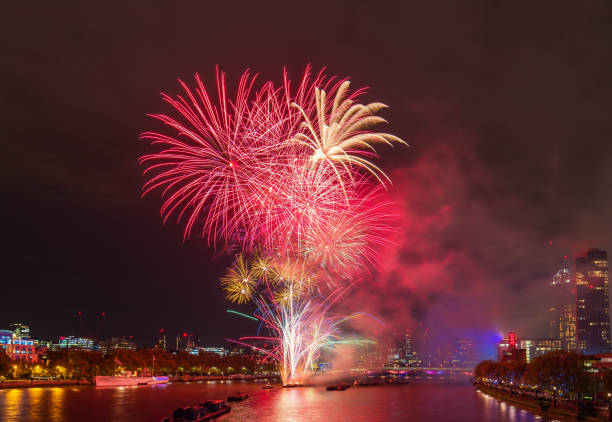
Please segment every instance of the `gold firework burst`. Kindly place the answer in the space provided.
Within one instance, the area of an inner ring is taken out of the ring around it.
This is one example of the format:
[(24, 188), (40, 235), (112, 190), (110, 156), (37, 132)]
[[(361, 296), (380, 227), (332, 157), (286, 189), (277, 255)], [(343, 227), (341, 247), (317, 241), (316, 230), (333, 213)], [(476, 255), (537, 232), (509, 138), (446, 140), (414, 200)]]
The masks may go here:
[(234, 264), (225, 276), (221, 278), (221, 284), (226, 293), (227, 300), (240, 304), (248, 302), (251, 298), (255, 291), (256, 284), (256, 280), (253, 276), (249, 268), (248, 262), (244, 259), (242, 255), (238, 255)]
[[(367, 105), (356, 103), (347, 95), (350, 82), (345, 80), (336, 91), (329, 113), (327, 95), (324, 90), (315, 87), (316, 122), (310, 118), (301, 106), (295, 103), (291, 104), (300, 110), (304, 120), (302, 127), (304, 131), (298, 133), (289, 141), (304, 145), (313, 150), (310, 160), (314, 163), (319, 162), (326, 162), (332, 164), (340, 180), (340, 175), (335, 164), (340, 164), (346, 171), (350, 175), (347, 165), (354, 165), (364, 168), (376, 177), (382, 183), (381, 176), (390, 181), (386, 175), (380, 168), (364, 157), (375, 153), (374, 144), (383, 143), (392, 146), (394, 142), (407, 145), (403, 140), (396, 136), (385, 133), (371, 132), (366, 129), (387, 121), (375, 113), (388, 106), (378, 101)], [(370, 153), (358, 152), (364, 149)]]

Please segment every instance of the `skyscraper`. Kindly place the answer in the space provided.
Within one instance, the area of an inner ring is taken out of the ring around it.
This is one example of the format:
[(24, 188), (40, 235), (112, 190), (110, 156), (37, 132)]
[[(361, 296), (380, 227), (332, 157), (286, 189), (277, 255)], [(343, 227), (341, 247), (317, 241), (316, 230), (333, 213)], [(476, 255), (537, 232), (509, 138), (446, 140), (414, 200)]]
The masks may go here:
[(563, 306), (560, 317), (560, 331), (561, 349), (568, 351), (577, 351), (576, 326), (576, 306), (573, 304), (568, 304)]
[(560, 314), (559, 309), (555, 306), (549, 306), (548, 310), (549, 320), (548, 329), (549, 327), (548, 334), (548, 338), (555, 339), (559, 338), (560, 334), (560, 325), (559, 327), (560, 319)]
[[(571, 274), (567, 266), (565, 260), (568, 256), (564, 256), (560, 263), (560, 267), (553, 276), (550, 284), (555, 291), (553, 297), (557, 298), (555, 303), (550, 305), (548, 308), (549, 321), (548, 326), (548, 338), (553, 339), (560, 339), (560, 321), (565, 303), (575, 303), (575, 296), (571, 293), (572, 289)], [(560, 302), (559, 297), (560, 290), (563, 292), (563, 298)]]
[(160, 329), (160, 332), (159, 337), (156, 344), (155, 343), (155, 348), (163, 350), (167, 350), (167, 339), (166, 334), (164, 329)]
[(579, 351), (586, 354), (605, 353), (610, 352), (610, 329), (608, 283), (608, 267), (606, 251), (592, 249), (587, 252), (587, 257), (576, 258), (576, 292), (577, 298), (576, 307), (577, 345)]
[(182, 335), (177, 336), (176, 341), (176, 351), (183, 351), (190, 352), (193, 350), (195, 350), (198, 345), (197, 342), (191, 333), (184, 332)]

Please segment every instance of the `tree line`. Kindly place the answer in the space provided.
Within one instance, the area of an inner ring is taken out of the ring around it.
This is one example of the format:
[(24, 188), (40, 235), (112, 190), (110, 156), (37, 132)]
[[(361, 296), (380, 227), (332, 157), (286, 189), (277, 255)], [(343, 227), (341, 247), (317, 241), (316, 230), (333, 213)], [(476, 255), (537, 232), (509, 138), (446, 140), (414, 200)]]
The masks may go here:
[(84, 379), (91, 380), (97, 375), (112, 375), (119, 374), (125, 371), (152, 371), (156, 375), (214, 375), (257, 374), (268, 373), (276, 371), (276, 366), (272, 363), (258, 364), (255, 359), (244, 356), (222, 356), (212, 353), (201, 353), (197, 355), (181, 352), (174, 354), (156, 349), (116, 350), (107, 356), (99, 352), (75, 349), (66, 349), (49, 351), (39, 356), (39, 362), (28, 362), (17, 360), (12, 360), (0, 347), (0, 378), (9, 379), (26, 379), (42, 377), (49, 377), (80, 380)]
[(488, 360), (479, 363), (475, 368), (474, 375), (477, 382), (514, 390), (530, 390), (543, 395), (565, 397), (571, 399), (576, 399), (584, 397), (593, 397), (598, 392), (607, 392), (612, 391), (612, 372), (596, 373), (589, 371), (591, 358), (578, 353), (562, 351), (553, 351), (536, 357), (529, 363), (521, 361), (512, 361), (496, 362)]

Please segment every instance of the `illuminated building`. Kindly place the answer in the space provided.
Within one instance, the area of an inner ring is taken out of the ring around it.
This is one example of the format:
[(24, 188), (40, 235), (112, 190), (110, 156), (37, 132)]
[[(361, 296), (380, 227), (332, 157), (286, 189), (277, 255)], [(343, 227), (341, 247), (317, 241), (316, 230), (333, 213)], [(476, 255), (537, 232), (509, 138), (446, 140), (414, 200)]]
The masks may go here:
[(610, 330), (608, 284), (608, 264), (606, 251), (592, 249), (587, 252), (587, 257), (576, 258), (576, 320), (577, 350), (583, 353), (588, 354), (608, 353), (610, 349)]
[(220, 356), (225, 356), (226, 352), (225, 348), (221, 347), (200, 347), (202, 348), (198, 348), (200, 352), (211, 353), (212, 353), (216, 354)]
[(510, 350), (516, 348), (517, 342), (516, 333), (512, 331), (511, 331), (508, 336), (508, 341)]
[(70, 336), (66, 337), (59, 337), (59, 348), (63, 349), (64, 348), (70, 348), (90, 350), (96, 350), (98, 349), (93, 340), (88, 338), (85, 338)]
[(110, 340), (100, 341), (98, 345), (98, 350), (106, 355), (111, 353), (115, 350), (119, 349), (124, 350), (137, 350), (137, 344), (133, 340), (132, 335), (127, 337), (112, 337)]
[(13, 360), (22, 360), (32, 362), (38, 361), (38, 357), (35, 346), (34, 341), (26, 338), (19, 337), (11, 331), (5, 330), (0, 330), (0, 346), (4, 349), (6, 354)]
[(456, 341), (452, 364), (453, 367), (475, 367), (477, 364), (476, 354), (471, 340), (461, 339)]
[(159, 337), (155, 346), (155, 348), (163, 350), (167, 350), (167, 339), (166, 334), (164, 329), (160, 329), (160, 332)]
[(568, 268), (563, 267), (556, 272), (551, 283), (553, 285), (570, 285), (571, 283), (571, 277), (570, 272)]
[(420, 364), (420, 360), (416, 351), (414, 340), (412, 335), (409, 331), (404, 335), (403, 348), (403, 358), (405, 366), (415, 366)]
[(563, 306), (560, 317), (560, 333), (561, 349), (568, 351), (577, 351), (576, 326), (576, 306), (572, 304), (568, 304)]
[(132, 335), (127, 337), (111, 337), (110, 343), (113, 349), (130, 350), (136, 350), (137, 346), (133, 339)]
[(508, 337), (501, 340), (498, 345), (498, 361), (527, 361), (527, 352), (522, 346), (522, 341), (517, 337), (515, 331), (510, 331)]
[(552, 351), (561, 350), (561, 340), (552, 338), (533, 338), (531, 339), (522, 339), (520, 342), (521, 348), (525, 350), (525, 354), (526, 362), (530, 362), (536, 357)]
[(197, 345), (192, 333), (183, 332), (182, 335), (177, 336), (176, 341), (176, 351), (183, 351), (190, 352), (195, 349), (196, 349)]
[(510, 350), (508, 338), (503, 338), (498, 344), (498, 361), (503, 361), (505, 356), (507, 356), (510, 352)]
[(548, 332), (548, 338), (558, 338), (560, 334), (560, 325), (559, 327), (560, 320), (560, 316), (559, 309), (554, 306), (550, 306), (548, 310), (549, 317)]
[(19, 323), (14, 323), (10, 325), (10, 330), (18, 337), (22, 339), (30, 339), (30, 330), (29, 326)]

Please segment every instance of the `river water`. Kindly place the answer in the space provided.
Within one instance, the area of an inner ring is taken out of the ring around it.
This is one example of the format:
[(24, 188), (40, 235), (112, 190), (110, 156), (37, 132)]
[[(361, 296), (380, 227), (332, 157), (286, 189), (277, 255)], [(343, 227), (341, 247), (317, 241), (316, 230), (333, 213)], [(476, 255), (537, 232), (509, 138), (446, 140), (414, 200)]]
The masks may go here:
[(0, 421), (64, 422), (131, 421), (161, 421), (163, 417), (171, 415), (172, 409), (193, 404), (205, 399), (226, 399), (227, 395), (240, 390), (248, 393), (251, 398), (239, 403), (232, 403), (232, 412), (216, 420), (223, 422), (236, 421), (305, 421), (309, 422), (362, 421), (434, 421), (438, 422), (457, 421), (525, 422), (550, 420), (495, 399), (477, 391), (467, 382), (416, 381), (407, 385), (362, 387), (354, 387), (344, 391), (326, 391), (324, 387), (307, 387), (288, 389), (261, 390), (263, 382), (229, 381), (218, 382), (182, 383), (155, 386), (98, 388), (91, 386), (67, 387), (53, 387), (0, 390)]

